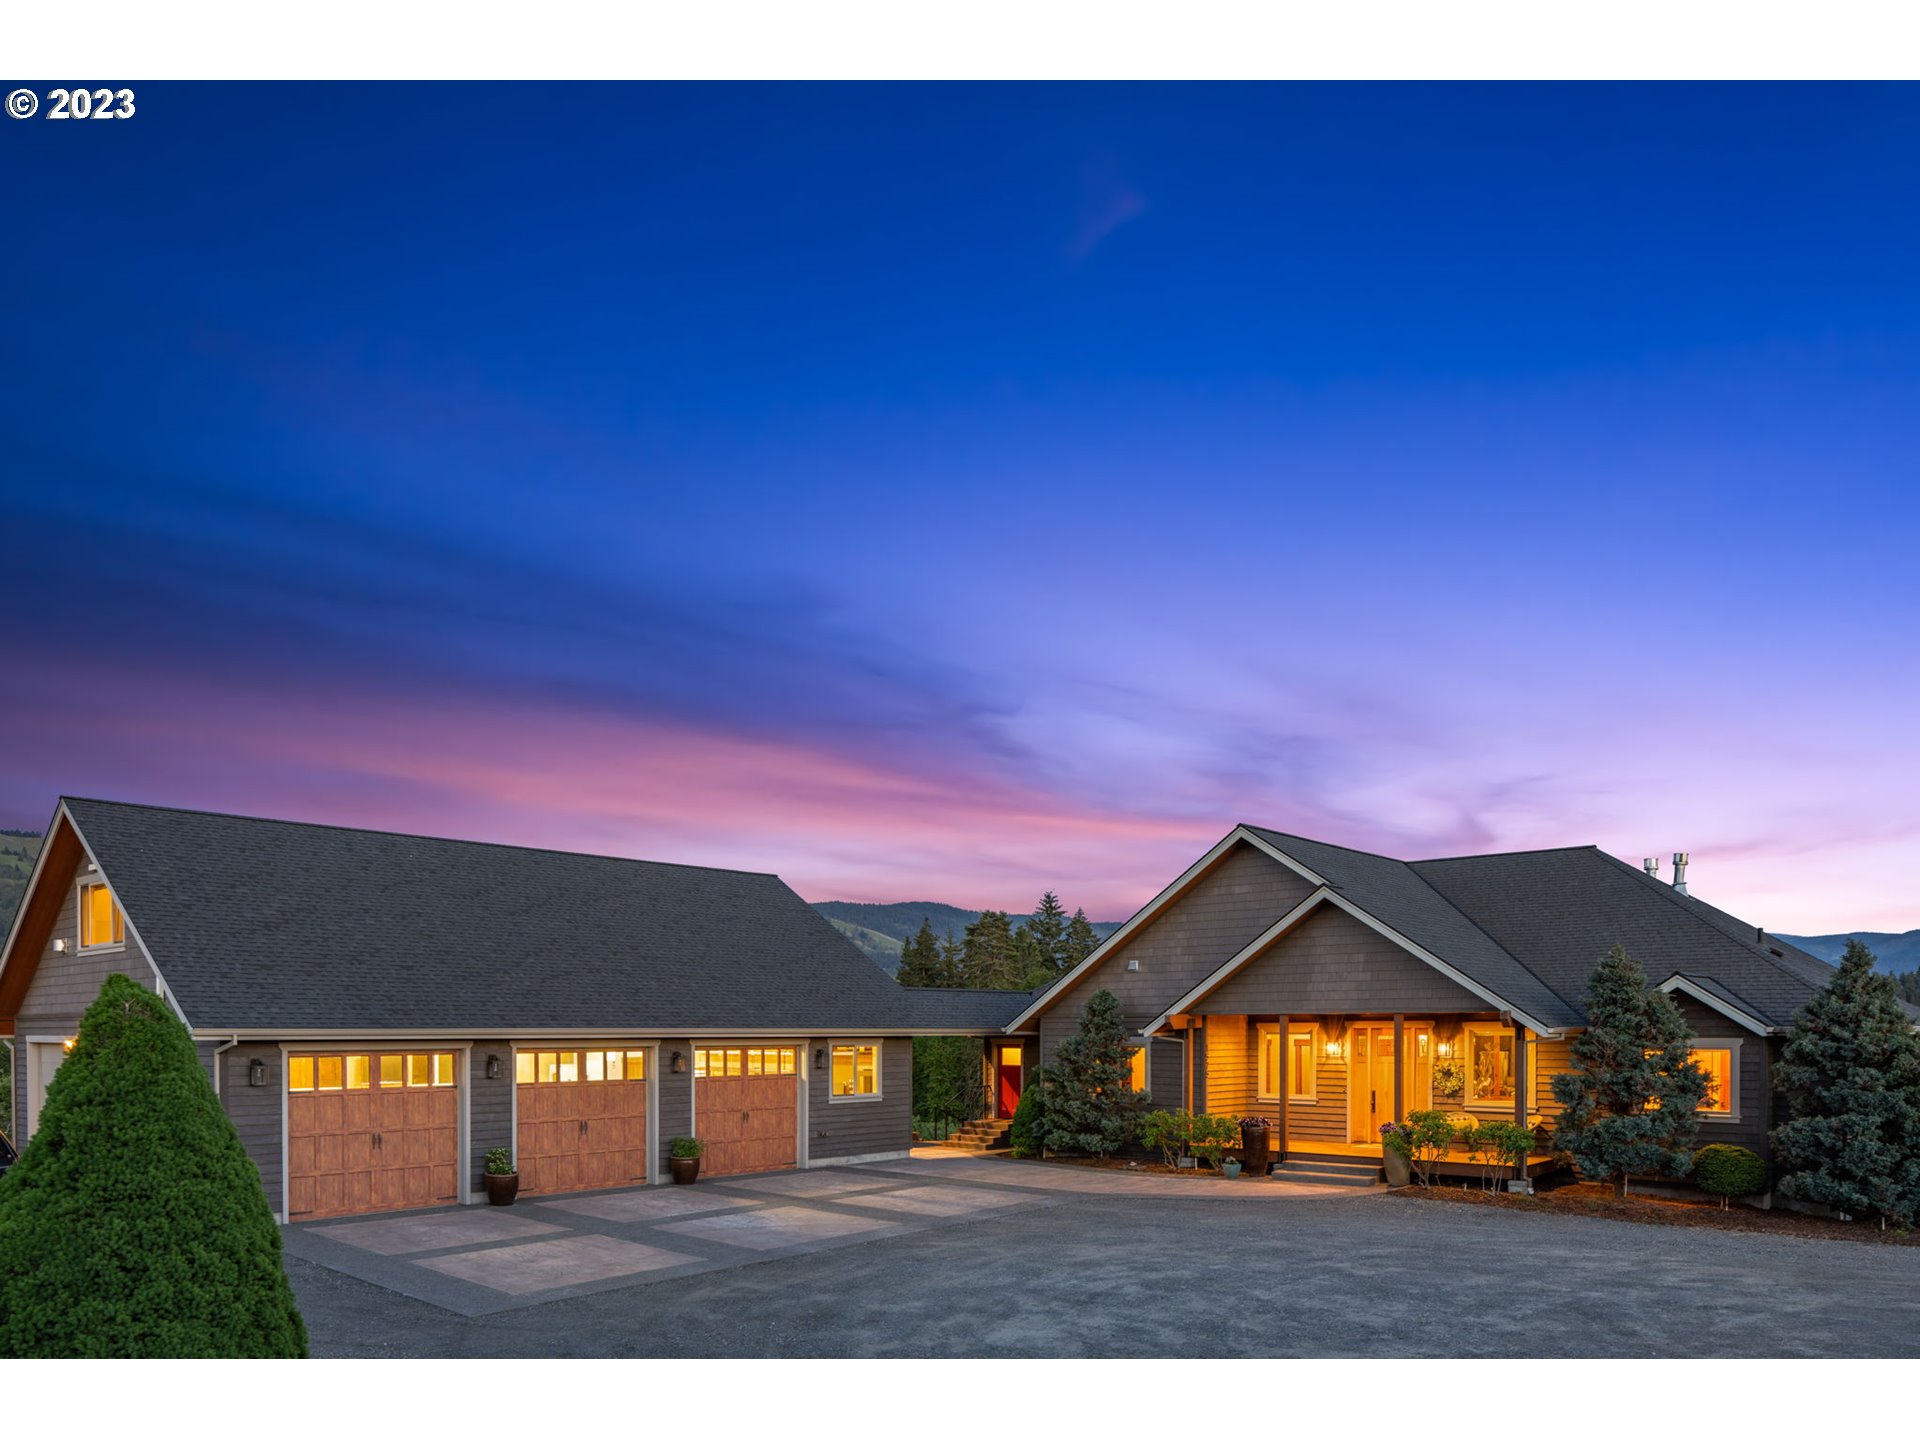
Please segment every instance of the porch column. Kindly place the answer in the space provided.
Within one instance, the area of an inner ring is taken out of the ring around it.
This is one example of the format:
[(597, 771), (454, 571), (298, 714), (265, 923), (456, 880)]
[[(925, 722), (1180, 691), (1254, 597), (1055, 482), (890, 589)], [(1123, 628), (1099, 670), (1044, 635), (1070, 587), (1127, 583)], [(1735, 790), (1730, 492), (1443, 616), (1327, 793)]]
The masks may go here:
[[(1514, 1071), (1515, 1123), (1524, 1128), (1527, 1122), (1529, 1107), (1528, 1082), (1528, 1031), (1519, 1019), (1512, 1021), (1514, 1037)], [(1527, 1164), (1524, 1158), (1516, 1163), (1515, 1178), (1527, 1179)]]
[(1396, 1124), (1404, 1123), (1404, 1014), (1395, 1014), (1393, 1020), (1393, 1117)]
[(1275, 1127), (1276, 1157), (1279, 1162), (1287, 1159), (1290, 1082), (1290, 1015), (1278, 1016), (1278, 1083), (1277, 1118)]
[(1191, 1017), (1187, 1017), (1182, 1025), (1183, 1035), (1183, 1070), (1184, 1108), (1190, 1112), (1193, 1108), (1194, 1059), (1195, 1031)]

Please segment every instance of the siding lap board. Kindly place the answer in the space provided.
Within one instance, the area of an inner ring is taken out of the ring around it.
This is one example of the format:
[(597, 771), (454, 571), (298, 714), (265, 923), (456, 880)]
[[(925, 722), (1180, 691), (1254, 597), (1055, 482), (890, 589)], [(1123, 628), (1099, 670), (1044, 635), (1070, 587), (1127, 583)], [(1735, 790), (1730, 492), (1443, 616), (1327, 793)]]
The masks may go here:
[(1348, 913), (1324, 904), (1190, 1009), (1199, 1014), (1430, 1014), (1486, 1011), (1488, 1003)]

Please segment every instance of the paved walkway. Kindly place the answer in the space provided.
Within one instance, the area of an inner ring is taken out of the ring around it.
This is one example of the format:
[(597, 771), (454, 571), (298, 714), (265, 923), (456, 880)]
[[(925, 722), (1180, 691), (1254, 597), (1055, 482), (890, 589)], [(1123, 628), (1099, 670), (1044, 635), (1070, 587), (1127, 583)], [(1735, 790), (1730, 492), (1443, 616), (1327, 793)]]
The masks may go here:
[(1000, 1160), (933, 1148), (895, 1162), (702, 1181), (691, 1187), (646, 1187), (522, 1201), (513, 1207), (456, 1207), (291, 1226), (284, 1231), (287, 1253), (468, 1317), (896, 1236), (1051, 1203), (1054, 1195), (1130, 1195), (1256, 1203), (1285, 1198), (1352, 1198), (1353, 1192), (1267, 1181), (1182, 1178), (1085, 1167)]

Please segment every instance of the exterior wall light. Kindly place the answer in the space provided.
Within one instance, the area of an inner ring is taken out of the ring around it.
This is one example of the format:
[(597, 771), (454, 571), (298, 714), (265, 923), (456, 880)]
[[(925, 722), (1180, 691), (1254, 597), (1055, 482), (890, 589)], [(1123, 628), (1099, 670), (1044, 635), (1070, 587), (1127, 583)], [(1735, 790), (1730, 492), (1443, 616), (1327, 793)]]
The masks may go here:
[(825, 1062), (826, 1052), (824, 1047), (817, 1047), (814, 1052), (814, 1070), (824, 1070), (825, 1066)]
[(62, 1045), (63, 1053), (70, 1054), (76, 1046), (76, 1039), (73, 1037), (69, 1037), (63, 1040)]
[(683, 1052), (679, 1050), (673, 1050), (670, 1057), (670, 1069), (672, 1073), (677, 1074), (685, 1073), (685, 1058)]
[(1325, 1048), (1326, 1056), (1330, 1059), (1336, 1059), (1342, 1054), (1342, 1046), (1341, 1041), (1335, 1038), (1330, 1038), (1326, 1043)]
[(1443, 1041), (1438, 1044), (1437, 1048), (1437, 1052), (1440, 1056), (1445, 1057), (1451, 1054), (1452, 1047), (1450, 1043)]
[(487, 1079), (494, 1080), (501, 1078), (502, 1070), (502, 1063), (500, 1057), (496, 1054), (489, 1054), (486, 1061), (485, 1074)]
[(256, 1057), (250, 1060), (248, 1066), (248, 1086), (253, 1087), (264, 1087), (267, 1082), (267, 1068), (264, 1060)]

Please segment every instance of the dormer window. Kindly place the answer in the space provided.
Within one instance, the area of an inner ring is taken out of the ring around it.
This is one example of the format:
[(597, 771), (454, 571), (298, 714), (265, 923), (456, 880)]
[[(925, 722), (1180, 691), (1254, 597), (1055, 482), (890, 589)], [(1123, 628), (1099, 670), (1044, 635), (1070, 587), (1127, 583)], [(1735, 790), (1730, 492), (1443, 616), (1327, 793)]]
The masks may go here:
[(84, 950), (109, 948), (124, 945), (124, 918), (109, 889), (104, 883), (85, 882), (79, 888), (80, 948)]

